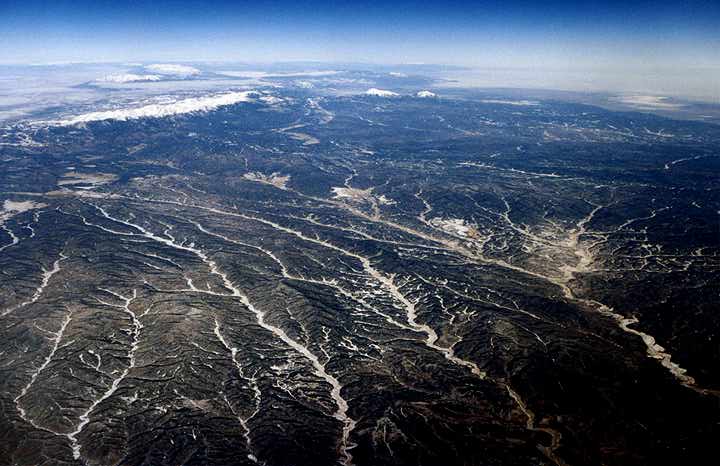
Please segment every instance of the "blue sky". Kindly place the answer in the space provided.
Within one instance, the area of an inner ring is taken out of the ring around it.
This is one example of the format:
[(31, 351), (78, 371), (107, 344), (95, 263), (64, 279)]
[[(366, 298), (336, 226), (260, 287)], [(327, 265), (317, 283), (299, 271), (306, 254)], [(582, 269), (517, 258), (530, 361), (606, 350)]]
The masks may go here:
[(440, 63), (487, 67), (720, 67), (720, 1), (690, 0), (685, 2), (651, 1), (553, 1), (539, 2), (519, 1), (367, 2), (331, 1), (153, 1), (0, 1), (0, 63), (73, 61), (228, 60), (255, 62), (302, 60), (390, 63)]

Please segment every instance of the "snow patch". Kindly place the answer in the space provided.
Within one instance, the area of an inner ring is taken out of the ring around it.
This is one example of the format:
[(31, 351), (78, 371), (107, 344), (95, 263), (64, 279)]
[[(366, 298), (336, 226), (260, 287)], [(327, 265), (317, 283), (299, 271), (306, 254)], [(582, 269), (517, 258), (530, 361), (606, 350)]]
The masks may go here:
[(434, 93), (430, 91), (426, 90), (422, 90), (422, 91), (417, 92), (416, 96), (420, 98), (433, 98), (438, 96)]
[(477, 235), (477, 231), (475, 227), (469, 224), (463, 219), (451, 218), (447, 219), (436, 217), (429, 221), (433, 226), (446, 232), (457, 236), (466, 237), (464, 238), (472, 237)]
[(244, 178), (248, 180), (262, 183), (271, 185), (276, 187), (280, 189), (287, 189), (287, 184), (291, 177), (288, 175), (283, 176), (276, 172), (269, 175), (259, 172), (250, 172), (243, 175), (243, 179)]
[(374, 194), (374, 188), (361, 189), (349, 187), (331, 187), (335, 199), (341, 199), (356, 203), (369, 204), (375, 209), (382, 205), (395, 205), (396, 201), (387, 197), (384, 195), (379, 195)]
[(19, 201), (5, 200), (3, 204), (3, 213), (9, 213), (16, 214), (25, 212), (31, 210), (43, 208), (47, 207), (47, 205), (42, 203), (38, 203), (33, 201)]
[(71, 171), (64, 174), (62, 179), (57, 182), (58, 186), (88, 185), (89, 188), (76, 187), (76, 189), (91, 189), (114, 181), (118, 178), (115, 174), (99, 173), (80, 173)]
[(357, 201), (367, 201), (375, 198), (372, 193), (373, 188), (369, 188), (364, 190), (362, 189), (343, 187), (331, 187), (335, 198), (346, 199)]
[(273, 105), (281, 103), (285, 101), (281, 98), (269, 95), (264, 96), (258, 99), (268, 105)]
[(385, 195), (379, 195), (381, 196), (377, 197), (377, 201), (382, 205), (394, 205), (398, 203), (396, 201), (386, 197)]

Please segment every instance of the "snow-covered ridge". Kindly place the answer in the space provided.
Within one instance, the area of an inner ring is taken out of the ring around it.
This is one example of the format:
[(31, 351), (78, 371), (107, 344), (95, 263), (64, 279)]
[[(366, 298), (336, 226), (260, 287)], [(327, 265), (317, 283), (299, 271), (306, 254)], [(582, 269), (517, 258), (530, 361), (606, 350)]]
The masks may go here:
[(382, 97), (396, 97), (400, 95), (396, 93), (388, 90), (384, 90), (375, 88), (369, 88), (365, 93), (365, 95), (375, 96)]
[(416, 96), (420, 98), (433, 98), (437, 96), (436, 94), (430, 91), (426, 90), (422, 90), (422, 91), (417, 92)]
[(253, 96), (259, 96), (256, 91), (243, 91), (241, 92), (231, 92), (217, 95), (189, 98), (178, 100), (168, 103), (144, 105), (139, 107), (87, 113), (63, 120), (52, 122), (57, 125), (66, 126), (95, 121), (114, 120), (125, 120), (145, 118), (159, 118), (188, 113), (210, 111), (223, 106), (232, 105), (237, 103), (253, 101)]
[(159, 81), (163, 78), (161, 75), (153, 74), (145, 74), (141, 75), (137, 74), (127, 73), (126, 74), (110, 75), (104, 77), (97, 80), (98, 82), (119, 83), (138, 82)]

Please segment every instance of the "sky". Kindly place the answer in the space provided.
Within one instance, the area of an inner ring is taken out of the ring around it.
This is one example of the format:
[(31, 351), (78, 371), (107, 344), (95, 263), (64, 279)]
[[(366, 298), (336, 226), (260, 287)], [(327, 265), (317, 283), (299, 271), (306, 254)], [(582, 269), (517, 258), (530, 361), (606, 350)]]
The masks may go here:
[(411, 63), (445, 64), (494, 69), (590, 70), (641, 71), (657, 75), (665, 70), (692, 69), (694, 76), (720, 77), (720, 0), (655, 1), (583, 1), (549, 0), (542, 2), (518, 1), (423, 1), (365, 2), (305, 0), (279, 1), (155, 1), (87, 0), (17, 1), (0, 0), (0, 63), (54, 63), (59, 62), (216, 61), (266, 62), (289, 61), (359, 62), (386, 64)]

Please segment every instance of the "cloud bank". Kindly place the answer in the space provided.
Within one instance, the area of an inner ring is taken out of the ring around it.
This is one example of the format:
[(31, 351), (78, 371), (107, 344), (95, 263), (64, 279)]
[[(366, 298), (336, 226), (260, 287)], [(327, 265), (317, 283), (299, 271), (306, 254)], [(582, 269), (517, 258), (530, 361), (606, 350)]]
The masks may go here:
[(299, 78), (323, 78), (344, 73), (344, 71), (334, 70), (299, 71), (295, 72), (272, 72), (247, 70), (245, 71), (221, 71), (217, 73), (226, 76), (235, 78), (263, 80), (264, 79)]
[(108, 75), (102, 78), (97, 80), (98, 82), (117, 83), (143, 82), (159, 81), (164, 78), (160, 75), (154, 74), (145, 74), (141, 75), (137, 74), (128, 73), (126, 74), (112, 75)]
[(485, 99), (480, 101), (483, 103), (494, 104), (506, 105), (519, 106), (536, 106), (540, 103), (536, 101), (524, 100), (512, 100), (490, 99)]
[(185, 77), (200, 74), (201, 72), (200, 70), (191, 66), (174, 64), (152, 64), (144, 67), (146, 70), (164, 75), (181, 76)]
[(625, 95), (616, 99), (617, 102), (641, 109), (674, 109), (682, 107), (684, 105), (671, 102), (668, 97), (648, 95)]

